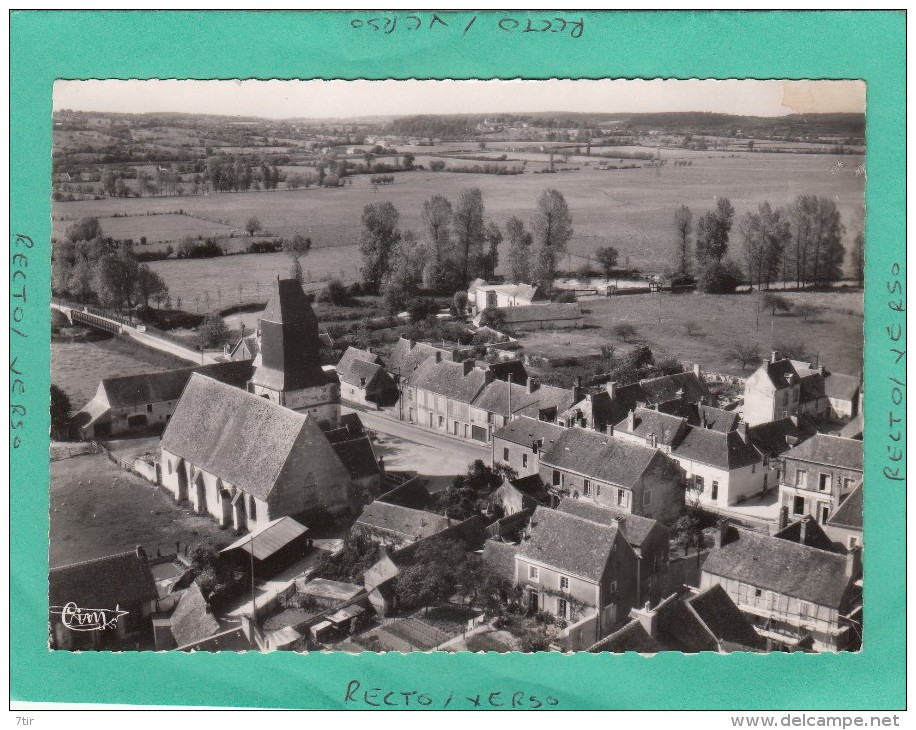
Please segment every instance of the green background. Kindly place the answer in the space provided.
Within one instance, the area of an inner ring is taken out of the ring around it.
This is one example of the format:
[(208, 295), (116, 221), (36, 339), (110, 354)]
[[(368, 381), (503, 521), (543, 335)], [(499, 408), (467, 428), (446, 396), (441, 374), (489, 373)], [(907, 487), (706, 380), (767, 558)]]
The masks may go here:
[[(559, 708), (694, 709), (887, 709), (904, 707), (905, 615), (905, 483), (884, 479), (892, 376), (904, 380), (904, 361), (897, 365), (885, 329), (896, 314), (887, 307), (889, 279), (905, 280), (905, 18), (902, 12), (574, 13), (585, 20), (583, 36), (504, 33), (495, 26), (501, 17), (534, 18), (572, 14), (547, 12), (482, 14), (465, 37), (460, 31), (474, 13), (441, 14), (450, 28), (386, 34), (351, 29), (349, 20), (386, 13), (192, 12), (15, 12), (11, 14), (11, 256), (15, 251), (15, 232), (32, 236), (23, 326), (29, 338), (11, 334), (11, 358), (25, 368), (26, 394), (12, 398), (28, 408), (20, 448), (11, 448), (11, 698), (19, 700), (137, 704), (341, 708), (348, 680), (399, 692), (417, 690), (434, 696), (434, 709), (452, 692), (457, 697), (497, 691), (556, 696)], [(51, 93), (55, 78), (110, 78), (132, 78), (656, 78), (861, 78), (867, 82), (867, 141), (866, 432), (867, 532), (864, 651), (854, 655), (631, 655), (314, 654), (51, 653), (47, 651), (48, 430)], [(901, 268), (897, 278), (890, 273), (895, 260)]]

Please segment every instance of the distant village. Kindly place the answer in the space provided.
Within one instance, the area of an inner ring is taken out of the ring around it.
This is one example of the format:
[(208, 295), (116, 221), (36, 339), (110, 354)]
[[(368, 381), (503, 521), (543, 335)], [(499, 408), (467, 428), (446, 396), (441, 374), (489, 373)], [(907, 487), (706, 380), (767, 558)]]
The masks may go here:
[[(110, 452), (118, 466), (224, 530), (224, 548), (177, 544), (173, 552), (143, 547), (50, 570), (50, 646), (68, 650), (234, 650), (663, 652), (834, 652), (860, 649), (862, 633), (863, 469), (862, 375), (832, 372), (829, 363), (797, 361), (774, 350), (744, 380), (742, 397), (726, 397), (702, 363), (685, 363), (682, 372), (625, 383), (547, 385), (530, 375), (522, 347), (497, 331), (552, 330), (582, 327), (580, 304), (553, 302), (536, 285), (472, 282), (467, 291), (469, 331), (489, 331), (486, 359), (475, 346), (401, 338), (387, 356), (350, 346), (335, 366), (321, 363), (325, 339), (308, 297), (296, 279), (277, 279), (257, 329), (226, 348), (219, 361), (176, 370), (104, 379), (73, 420), (78, 438), (104, 452), (107, 440), (162, 433), (155, 451), (129, 460)], [(394, 469), (379, 452), (379, 435), (371, 424), (380, 418), (425, 450), (472, 447), (479, 455), (445, 488), (426, 479), (420, 467)], [(106, 631), (76, 631), (60, 606), (117, 609), (122, 614)], [(63, 314), (88, 326), (121, 327), (106, 316), (73, 310)], [(323, 539), (331, 524), (338, 539)]]

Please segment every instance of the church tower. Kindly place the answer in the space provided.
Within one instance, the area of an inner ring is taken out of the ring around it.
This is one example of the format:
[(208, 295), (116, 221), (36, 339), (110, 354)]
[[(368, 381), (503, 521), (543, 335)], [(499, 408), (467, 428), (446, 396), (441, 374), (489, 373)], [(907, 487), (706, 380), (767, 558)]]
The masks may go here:
[(319, 354), (320, 346), (318, 322), (301, 286), (295, 279), (278, 279), (267, 306), (260, 318), (260, 354), (250, 386), (252, 392), (288, 408), (311, 415), (323, 426), (336, 427), (339, 421), (339, 381), (321, 368)]

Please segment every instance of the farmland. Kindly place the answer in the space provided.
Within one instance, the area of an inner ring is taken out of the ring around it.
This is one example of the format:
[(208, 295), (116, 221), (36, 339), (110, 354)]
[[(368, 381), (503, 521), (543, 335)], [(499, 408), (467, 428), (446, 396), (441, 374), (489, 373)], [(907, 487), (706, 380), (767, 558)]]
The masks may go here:
[[(580, 330), (528, 333), (519, 338), (527, 354), (551, 357), (598, 355), (602, 345), (612, 345), (621, 353), (638, 343), (649, 345), (656, 358), (673, 357), (684, 363), (700, 363), (705, 370), (745, 376), (750, 373), (727, 359), (726, 354), (738, 341), (758, 345), (762, 354), (768, 353), (781, 342), (800, 342), (830, 370), (850, 374), (860, 373), (863, 362), (863, 299), (861, 290), (819, 293), (786, 292), (785, 297), (795, 305), (806, 303), (823, 307), (822, 313), (806, 322), (797, 315), (761, 311), (757, 330), (757, 296), (751, 294), (715, 295), (696, 293), (673, 295), (669, 293), (629, 295), (605, 299), (591, 299), (581, 302), (586, 315), (586, 327)], [(612, 330), (620, 323), (632, 324), (638, 332), (631, 342), (623, 342)], [(686, 324), (695, 323), (696, 331), (688, 334)], [(659, 323), (659, 299), (661, 303), (661, 319)]]
[[(572, 158), (569, 165), (581, 168), (544, 175), (532, 173), (508, 176), (419, 171), (395, 173), (392, 186), (374, 187), (366, 176), (355, 176), (352, 186), (333, 189), (308, 189), (166, 197), (74, 201), (54, 203), (54, 236), (61, 236), (68, 222), (85, 216), (100, 216), (104, 232), (137, 239), (144, 235), (151, 241), (186, 235), (227, 235), (226, 226), (241, 231), (248, 217), (256, 215), (271, 234), (286, 237), (297, 231), (311, 238), (315, 248), (309, 258), (313, 269), (338, 270), (339, 254), (331, 253), (329, 247), (352, 246), (359, 238), (361, 208), (368, 203), (390, 200), (401, 213), (400, 227), (419, 231), (422, 202), (437, 192), (455, 201), (462, 188), (477, 186), (482, 190), (487, 216), (503, 225), (511, 215), (530, 220), (538, 197), (545, 188), (556, 187), (565, 195), (573, 219), (574, 235), (569, 245), (571, 253), (586, 257), (600, 246), (613, 245), (620, 251), (621, 261), (648, 272), (662, 270), (670, 258), (673, 210), (685, 203), (697, 214), (714, 206), (716, 196), (729, 196), (739, 216), (766, 200), (775, 206), (787, 203), (800, 194), (823, 195), (835, 200), (845, 223), (851, 224), (855, 211), (864, 201), (864, 176), (856, 173), (863, 157), (802, 154), (744, 154), (679, 150), (662, 152), (662, 159), (691, 161), (689, 166), (640, 167), (635, 169), (597, 170), (595, 158)], [(228, 258), (221, 262), (221, 276), (237, 268), (251, 266), (250, 259)], [(146, 212), (171, 212), (179, 209), (186, 211), (188, 221), (165, 220)], [(855, 232), (847, 230), (847, 244)], [(110, 218), (115, 215), (133, 214), (125, 218)]]

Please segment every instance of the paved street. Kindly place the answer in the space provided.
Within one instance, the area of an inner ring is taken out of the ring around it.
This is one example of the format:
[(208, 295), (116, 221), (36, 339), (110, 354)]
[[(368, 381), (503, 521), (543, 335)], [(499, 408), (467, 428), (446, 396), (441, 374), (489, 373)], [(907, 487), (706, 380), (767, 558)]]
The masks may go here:
[(366, 428), (373, 430), (379, 435), (380, 442), (373, 444), (378, 456), (383, 456), (386, 470), (415, 472), (430, 479), (429, 490), (435, 492), (449, 485), (453, 476), (466, 471), (468, 464), (479, 458), (489, 463), (491, 455), (490, 447), (445, 436), (414, 425), (396, 420), (380, 413), (342, 406), (342, 413), (357, 412)]

